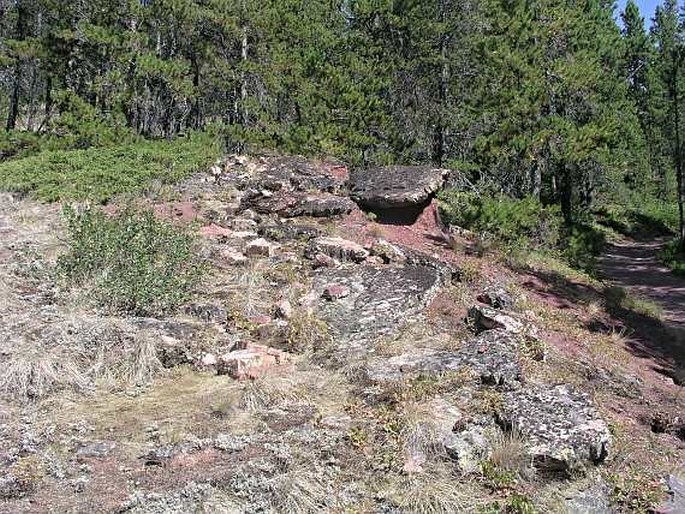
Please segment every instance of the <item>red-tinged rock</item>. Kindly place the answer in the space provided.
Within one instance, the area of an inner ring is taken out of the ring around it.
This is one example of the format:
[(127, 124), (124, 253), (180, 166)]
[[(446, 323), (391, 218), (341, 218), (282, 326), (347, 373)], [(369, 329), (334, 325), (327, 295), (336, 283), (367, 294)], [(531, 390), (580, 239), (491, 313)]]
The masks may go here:
[(226, 374), (237, 380), (256, 379), (264, 376), (270, 373), (281, 371), (286, 368), (290, 361), (290, 355), (280, 350), (262, 345), (247, 343), (243, 343), (238, 346), (238, 349), (218, 357), (217, 373), (222, 374)]
[(227, 228), (212, 223), (211, 225), (201, 227), (199, 232), (202, 237), (213, 238), (228, 238), (233, 235), (233, 231)]
[(277, 245), (271, 243), (262, 238), (259, 238), (248, 243), (245, 248), (245, 252), (247, 256), (254, 257), (271, 257), (275, 252)]
[(322, 297), (328, 300), (332, 301), (341, 299), (347, 297), (351, 293), (349, 287), (343, 285), (337, 284), (331, 284), (326, 287), (323, 292)]

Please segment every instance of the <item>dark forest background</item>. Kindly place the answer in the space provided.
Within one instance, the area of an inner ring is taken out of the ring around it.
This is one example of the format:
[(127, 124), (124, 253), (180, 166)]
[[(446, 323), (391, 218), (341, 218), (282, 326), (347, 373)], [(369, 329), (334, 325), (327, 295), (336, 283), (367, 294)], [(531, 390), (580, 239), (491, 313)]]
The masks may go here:
[(150, 141), (165, 141), (162, 154), (174, 148), (169, 141), (199, 142), (177, 153), (214, 158), (213, 152), (273, 149), (285, 152), (337, 158), (351, 164), (430, 163), (455, 169), (480, 194), (533, 201), (557, 209), (566, 226), (618, 210), (635, 213), (678, 231), (678, 204), (682, 205), (682, 157), (684, 25), (681, 9), (671, 0), (655, 11), (649, 32), (633, 0), (618, 14), (613, 2), (601, 0), (173, 0), (0, 0), (0, 117), (6, 130), (0, 135), (0, 182), (31, 189), (31, 170), (63, 161), (66, 153), (98, 148), (150, 148)]

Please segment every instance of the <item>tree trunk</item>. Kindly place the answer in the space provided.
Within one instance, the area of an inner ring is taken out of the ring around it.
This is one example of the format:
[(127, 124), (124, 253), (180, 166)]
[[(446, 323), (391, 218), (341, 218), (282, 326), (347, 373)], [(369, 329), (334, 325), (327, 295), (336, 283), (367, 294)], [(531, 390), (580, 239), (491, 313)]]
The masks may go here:
[(679, 215), (679, 229), (680, 247), (681, 251), (685, 251), (685, 226), (683, 196), (683, 169), (681, 145), (679, 106), (678, 76), (680, 64), (680, 56), (675, 59), (673, 74), (671, 78), (672, 84), (671, 83), (674, 107), (674, 125), (675, 141), (674, 158), (676, 167), (677, 189), (677, 196)]

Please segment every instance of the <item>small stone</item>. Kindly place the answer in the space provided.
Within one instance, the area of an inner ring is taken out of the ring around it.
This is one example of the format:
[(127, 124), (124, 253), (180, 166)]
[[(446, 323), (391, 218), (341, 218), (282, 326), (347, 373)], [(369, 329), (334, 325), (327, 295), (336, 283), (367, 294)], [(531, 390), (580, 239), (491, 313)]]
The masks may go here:
[(204, 353), (201, 359), (201, 362), (202, 366), (208, 368), (212, 368), (216, 366), (218, 362), (217, 358), (214, 354), (208, 353)]
[(100, 458), (106, 457), (116, 446), (115, 442), (107, 441), (97, 441), (82, 446), (77, 450), (76, 455), (77, 459)]
[(212, 223), (212, 224), (200, 228), (199, 232), (202, 237), (219, 239), (224, 238), (229, 238), (233, 236), (233, 231), (227, 228), (220, 226), (216, 224)]
[(324, 267), (329, 268), (334, 267), (340, 264), (338, 261), (329, 256), (322, 253), (318, 253), (312, 257), (312, 264), (314, 268), (319, 268)]
[(478, 331), (501, 329), (517, 334), (523, 333), (525, 328), (524, 324), (520, 321), (510, 316), (506, 315), (495, 309), (483, 306), (474, 306), (469, 309), (468, 316), (470, 320), (474, 323), (475, 327)]
[(363, 261), (369, 256), (369, 252), (362, 246), (354, 242), (338, 237), (320, 237), (311, 241), (305, 253), (306, 257), (311, 258), (318, 254), (323, 254), (343, 262), (354, 262), (358, 263)]
[(254, 219), (244, 218), (238, 218), (231, 220), (231, 229), (238, 231), (254, 231), (258, 225)]
[(286, 319), (286, 320), (291, 318), (293, 313), (293, 308), (291, 304), (288, 300), (281, 300), (276, 306), (275, 312), (276, 316), (282, 319)]
[(275, 368), (283, 366), (290, 361), (290, 356), (285, 352), (277, 349), (255, 344), (245, 343), (236, 350), (223, 355), (219, 356), (217, 370), (219, 374), (226, 374), (237, 380), (252, 379), (256, 379), (266, 375)]
[(479, 301), (496, 309), (506, 310), (512, 307), (514, 303), (514, 301), (510, 294), (502, 287), (498, 286), (494, 286), (485, 289), (477, 298)]
[(413, 474), (420, 473), (424, 471), (423, 466), (426, 462), (427, 458), (426, 458), (425, 454), (416, 452), (408, 456), (405, 461), (402, 469), (403, 473), (408, 475)]
[(368, 264), (373, 265), (381, 265), (385, 264), (385, 262), (381, 257), (377, 256), (371, 256), (367, 258), (365, 262)]
[(233, 248), (222, 248), (220, 251), (220, 258), (226, 263), (230, 265), (241, 265), (247, 263), (248, 259), (243, 253)]
[(245, 250), (246, 255), (252, 257), (256, 256), (267, 257), (271, 257), (275, 253), (276, 245), (269, 242), (262, 238), (260, 238), (250, 242), (246, 245)]
[(331, 284), (326, 287), (322, 293), (322, 297), (327, 300), (333, 301), (348, 297), (351, 291), (350, 291), (349, 287), (338, 284)]

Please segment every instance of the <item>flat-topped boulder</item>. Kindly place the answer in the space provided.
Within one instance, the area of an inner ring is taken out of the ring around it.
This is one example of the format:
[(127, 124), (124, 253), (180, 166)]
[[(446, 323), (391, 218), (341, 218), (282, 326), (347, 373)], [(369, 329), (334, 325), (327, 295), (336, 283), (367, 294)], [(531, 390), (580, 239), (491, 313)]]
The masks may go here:
[(350, 175), (350, 195), (360, 206), (372, 209), (387, 209), (417, 206), (424, 204), (436, 193), (441, 189), (449, 173), (448, 170), (423, 166), (390, 166), (355, 170)]
[(372, 381), (379, 382), (391, 380), (398, 380), (404, 377), (419, 374), (441, 374), (447, 372), (470, 371), (484, 384), (502, 386), (506, 388), (516, 387), (520, 379), (521, 371), (518, 360), (516, 336), (502, 330), (493, 330), (482, 334), (464, 343), (458, 351), (446, 351), (427, 348), (417, 348), (405, 354), (389, 358), (379, 359), (370, 365), (367, 374)]
[(335, 195), (327, 192), (305, 193), (286, 190), (281, 190), (274, 192), (265, 189), (263, 190), (249, 190), (241, 200), (241, 210), (250, 209), (261, 214), (275, 214), (281, 217), (290, 218), (305, 216), (314, 217), (327, 217), (338, 216), (350, 213), (357, 205), (347, 197)]
[(277, 156), (275, 157), (262, 157), (252, 167), (253, 171), (243, 187), (248, 188), (275, 191), (287, 190), (305, 192), (319, 192), (340, 193), (346, 184), (348, 177), (347, 167), (340, 165), (310, 160), (297, 156)]
[[(416, 321), (429, 302), (433, 299), (444, 282), (443, 276), (436, 270), (430, 267), (409, 265), (398, 267), (364, 265), (335, 268), (320, 268), (313, 276), (312, 290), (308, 296), (311, 307), (319, 318), (327, 323), (335, 340), (342, 352), (363, 353), (371, 351), (373, 342), (381, 337), (391, 336), (399, 332), (405, 324)], [(346, 294), (332, 301), (324, 292), (332, 284), (344, 288)]]
[(608, 455), (611, 437), (608, 427), (592, 404), (588, 396), (567, 385), (558, 385), (554, 387), (531, 385), (506, 393), (497, 419), (504, 429), (519, 432), (527, 442), (529, 452), (536, 468), (546, 471), (569, 471), (582, 468), (589, 464), (597, 464), (603, 462)]

